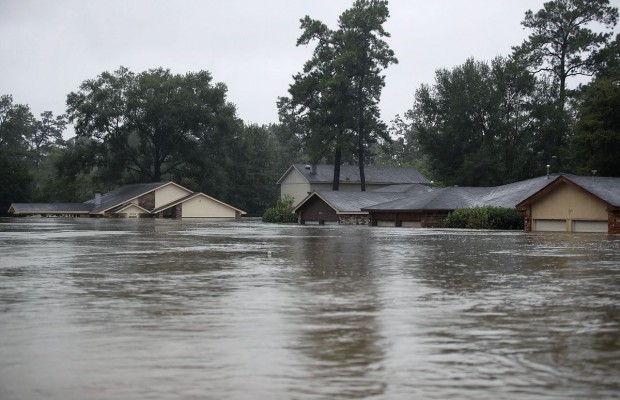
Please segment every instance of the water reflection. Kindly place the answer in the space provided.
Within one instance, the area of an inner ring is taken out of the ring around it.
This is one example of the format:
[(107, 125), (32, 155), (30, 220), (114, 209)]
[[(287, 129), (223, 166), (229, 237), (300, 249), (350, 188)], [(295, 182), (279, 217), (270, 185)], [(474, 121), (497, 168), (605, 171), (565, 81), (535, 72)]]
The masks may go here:
[(294, 248), (298, 249), (290, 260), (303, 271), (304, 275), (293, 282), (296, 300), (290, 318), (291, 324), (298, 329), (292, 348), (301, 354), (300, 366), (304, 369), (302, 379), (314, 382), (312, 387), (297, 388), (301, 394), (315, 394), (333, 398), (358, 398), (383, 395), (386, 384), (382, 378), (385, 341), (377, 316), (381, 310), (375, 281), (371, 275), (368, 261), (373, 249), (368, 240), (369, 230), (352, 228), (352, 232), (344, 232), (339, 229), (323, 232), (315, 232), (316, 228), (312, 228), (307, 236), (294, 237)]
[(536, 234), (352, 227), (272, 226), (258, 222), (226, 223), (195, 221), (23, 220), (0, 223), (0, 399), (162, 398), (275, 399), (387, 398), (464, 399), (495, 398), (613, 398), (620, 394), (620, 237), (605, 235)]

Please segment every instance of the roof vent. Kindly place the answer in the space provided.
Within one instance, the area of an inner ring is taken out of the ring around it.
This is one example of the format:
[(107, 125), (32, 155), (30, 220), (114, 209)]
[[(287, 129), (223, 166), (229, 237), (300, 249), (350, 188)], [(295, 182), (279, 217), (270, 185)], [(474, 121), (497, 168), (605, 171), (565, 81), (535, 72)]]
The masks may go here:
[(311, 168), (311, 166), (307, 164), (306, 163), (305, 168), (306, 170), (310, 170)]

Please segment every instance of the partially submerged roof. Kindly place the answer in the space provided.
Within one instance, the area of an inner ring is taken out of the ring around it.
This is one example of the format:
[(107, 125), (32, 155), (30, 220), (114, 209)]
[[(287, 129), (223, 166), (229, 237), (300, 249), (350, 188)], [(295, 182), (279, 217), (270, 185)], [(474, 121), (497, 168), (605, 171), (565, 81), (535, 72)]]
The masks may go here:
[(437, 188), (417, 195), (405, 197), (388, 202), (373, 205), (365, 208), (365, 210), (374, 211), (406, 211), (429, 210), (453, 210), (457, 208), (464, 208), (473, 207), (478, 199), (488, 193), (491, 188), (465, 187), (449, 187), (447, 188)]
[(152, 214), (156, 214), (167, 209), (190, 200), (197, 197), (203, 197), (236, 211), (245, 216), (246, 212), (230, 205), (214, 198), (205, 194), (201, 192), (194, 192), (182, 198), (173, 201), (167, 204), (161, 206), (151, 211)]
[[(413, 167), (381, 167), (368, 166), (364, 167), (365, 177), (366, 184), (411, 184), (415, 183), (430, 184), (429, 180)], [(310, 183), (330, 183), (333, 181), (334, 169), (334, 165), (317, 164), (313, 166), (302, 164), (293, 164), (283, 175), (276, 184), (281, 184), (285, 177), (293, 170), (297, 170)], [(359, 166), (345, 165), (341, 165), (340, 170), (340, 183), (360, 183)], [(316, 169), (314, 174), (312, 168)]]
[(535, 178), (495, 187), (490, 188), (491, 190), (485, 195), (479, 199), (475, 206), (488, 206), (510, 208), (516, 207), (519, 202), (535, 193), (549, 184), (551, 180), (545, 176)]
[(316, 197), (321, 199), (336, 211), (337, 214), (367, 213), (361, 209), (376, 204), (394, 200), (405, 196), (405, 194), (396, 192), (389, 192), (385, 193), (379, 192), (358, 192), (336, 191), (322, 191), (318, 192), (313, 192), (304, 199), (293, 211), (296, 212), (306, 204), (311, 198)]
[(12, 203), (8, 211), (16, 215), (25, 214), (88, 214), (93, 205), (82, 203)]
[(516, 206), (520, 208), (537, 201), (549, 191), (558, 186), (564, 184), (568, 184), (573, 185), (591, 194), (611, 207), (620, 207), (620, 177), (574, 176), (576, 175), (560, 175), (538, 190), (530, 194), (520, 201)]
[(115, 189), (102, 195), (100, 205), (93, 207), (94, 203), (94, 198), (85, 202), (90, 204), (92, 208), (91, 213), (95, 214), (104, 212), (118, 206), (151, 192), (159, 188), (169, 185), (174, 185), (191, 193), (189, 190), (179, 185), (172, 182), (157, 182), (153, 183), (145, 183), (125, 185)]

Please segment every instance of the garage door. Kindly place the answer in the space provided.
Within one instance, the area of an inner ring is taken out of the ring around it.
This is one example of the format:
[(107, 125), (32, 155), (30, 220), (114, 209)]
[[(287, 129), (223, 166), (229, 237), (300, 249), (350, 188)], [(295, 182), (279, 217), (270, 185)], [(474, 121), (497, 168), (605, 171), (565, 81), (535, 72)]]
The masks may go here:
[(608, 233), (608, 221), (589, 221), (583, 220), (585, 221), (573, 221), (573, 232), (595, 232)]
[(563, 232), (567, 231), (566, 220), (546, 220), (540, 219), (535, 221), (535, 230), (545, 232)]
[(401, 226), (404, 228), (421, 228), (421, 221), (409, 221), (405, 220), (403, 221)]
[(395, 227), (395, 221), (391, 220), (377, 220), (377, 226), (380, 227)]

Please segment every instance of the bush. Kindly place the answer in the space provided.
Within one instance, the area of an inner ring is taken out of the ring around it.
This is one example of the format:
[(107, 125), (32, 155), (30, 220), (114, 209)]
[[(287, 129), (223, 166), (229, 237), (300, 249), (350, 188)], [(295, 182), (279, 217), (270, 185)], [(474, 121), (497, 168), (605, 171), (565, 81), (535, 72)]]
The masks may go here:
[(522, 213), (515, 209), (494, 207), (478, 207), (463, 209), (458, 209), (449, 214), (444, 223), (444, 227), (450, 228), (473, 229), (519, 230), (524, 228), (524, 218)]
[(297, 223), (297, 216), (293, 212), (293, 206), (294, 198), (289, 195), (285, 195), (284, 198), (278, 198), (275, 206), (267, 209), (262, 217), (262, 221), (272, 223)]

